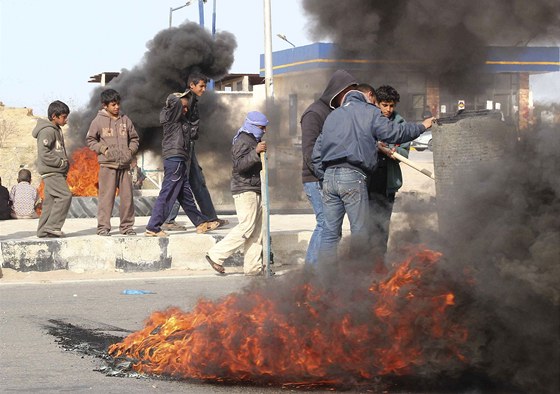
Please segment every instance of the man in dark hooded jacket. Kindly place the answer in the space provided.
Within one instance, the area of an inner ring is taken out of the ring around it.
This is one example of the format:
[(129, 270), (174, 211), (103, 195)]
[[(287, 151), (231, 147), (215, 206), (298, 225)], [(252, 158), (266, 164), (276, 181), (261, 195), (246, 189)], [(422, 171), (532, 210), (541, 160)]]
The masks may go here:
[(330, 113), (340, 105), (341, 99), (348, 90), (357, 85), (357, 82), (354, 77), (344, 70), (337, 70), (333, 74), (320, 98), (310, 105), (304, 112), (301, 118), (303, 163), (302, 170), (302, 179), (304, 190), (312, 206), (316, 219), (316, 226), (309, 243), (305, 261), (309, 264), (316, 264), (323, 226), (322, 194), (319, 182), (313, 171), (312, 158), (313, 148), (317, 139), (321, 132), (325, 120)]

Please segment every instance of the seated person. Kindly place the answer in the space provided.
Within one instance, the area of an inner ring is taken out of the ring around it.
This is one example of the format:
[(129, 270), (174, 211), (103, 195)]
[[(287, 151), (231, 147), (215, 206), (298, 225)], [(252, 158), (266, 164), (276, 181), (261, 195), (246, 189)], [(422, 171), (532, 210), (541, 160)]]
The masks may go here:
[(6, 187), (2, 186), (1, 177), (0, 179), (0, 220), (6, 220), (11, 218), (10, 214), (11, 212), (10, 205), (11, 207), (11, 201), (10, 201), (8, 189)]
[(12, 187), (10, 194), (10, 199), (12, 203), (11, 212), (11, 217), (15, 219), (32, 219), (39, 218), (35, 210), (38, 205), (39, 205), (40, 201), (37, 191), (31, 184), (31, 172), (26, 169), (21, 169), (18, 173), (18, 184)]

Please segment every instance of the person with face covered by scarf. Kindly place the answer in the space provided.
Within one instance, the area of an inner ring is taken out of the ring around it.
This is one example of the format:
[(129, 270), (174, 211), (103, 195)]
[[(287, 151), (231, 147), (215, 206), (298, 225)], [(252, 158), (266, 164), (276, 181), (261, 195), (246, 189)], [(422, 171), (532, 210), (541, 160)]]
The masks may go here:
[(262, 168), (260, 153), (267, 150), (266, 142), (262, 140), (268, 121), (265, 115), (257, 111), (253, 111), (248, 113), (243, 125), (237, 132), (233, 139), (232, 148), (232, 158), (233, 164), (231, 186), (234, 202), (239, 223), (219, 242), (214, 245), (207, 253), (206, 259), (213, 269), (222, 274), (226, 272), (222, 262), (243, 246), (244, 253), (244, 274), (250, 276), (256, 276), (263, 275), (262, 242), (262, 216), (260, 172)]

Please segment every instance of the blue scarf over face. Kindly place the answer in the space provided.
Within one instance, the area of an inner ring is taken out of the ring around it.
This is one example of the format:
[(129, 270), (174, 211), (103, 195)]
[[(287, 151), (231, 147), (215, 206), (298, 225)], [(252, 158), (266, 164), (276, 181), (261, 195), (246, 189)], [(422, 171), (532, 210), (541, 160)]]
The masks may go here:
[(232, 145), (234, 144), (241, 132), (246, 132), (255, 136), (256, 140), (260, 141), (264, 133), (264, 130), (257, 126), (267, 126), (268, 120), (265, 115), (257, 111), (249, 112), (241, 128), (237, 132), (233, 139)]

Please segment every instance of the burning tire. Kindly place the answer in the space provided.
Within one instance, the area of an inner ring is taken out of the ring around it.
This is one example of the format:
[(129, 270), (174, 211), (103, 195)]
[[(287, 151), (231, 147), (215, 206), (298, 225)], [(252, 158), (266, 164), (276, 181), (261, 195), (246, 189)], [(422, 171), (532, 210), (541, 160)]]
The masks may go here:
[[(67, 217), (70, 218), (93, 218), (97, 217), (98, 205), (98, 197), (73, 197)], [(135, 216), (151, 216), (152, 208), (155, 202), (156, 197), (152, 196), (135, 196), (134, 198)], [(116, 197), (112, 213), (112, 217), (118, 217), (119, 215), (120, 198)]]

